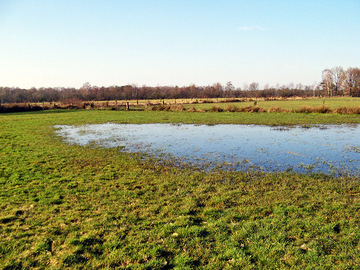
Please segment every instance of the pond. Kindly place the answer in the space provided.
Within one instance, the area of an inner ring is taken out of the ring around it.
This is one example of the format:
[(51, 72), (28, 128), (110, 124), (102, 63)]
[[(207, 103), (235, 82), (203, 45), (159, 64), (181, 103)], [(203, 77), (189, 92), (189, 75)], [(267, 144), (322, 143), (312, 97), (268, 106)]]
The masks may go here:
[(252, 125), (230, 125), (226, 124), (214, 125), (172, 124), (121, 124), (108, 123), (77, 126), (56, 126), (56, 133), (63, 137), (65, 141), (72, 144), (101, 146), (102, 147), (118, 147), (127, 152), (141, 152), (172, 161), (177, 164), (186, 164), (206, 169), (223, 168), (244, 171), (251, 169), (257, 169), (265, 171), (294, 171), (304, 173), (315, 172), (358, 175), (360, 171), (360, 126), (354, 125), (325, 125), (306, 127), (276, 127)]

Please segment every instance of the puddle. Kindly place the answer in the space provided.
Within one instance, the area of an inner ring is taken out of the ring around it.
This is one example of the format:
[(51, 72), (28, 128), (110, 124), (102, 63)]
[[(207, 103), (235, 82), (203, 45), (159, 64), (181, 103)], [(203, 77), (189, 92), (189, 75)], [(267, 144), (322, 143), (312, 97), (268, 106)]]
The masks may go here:
[(220, 167), (238, 170), (259, 169), (265, 171), (282, 171), (291, 170), (302, 173), (317, 172), (358, 175), (360, 171), (360, 126), (352, 125), (332, 125), (309, 127), (275, 127), (252, 125), (229, 125), (225, 124), (217, 125), (169, 124), (120, 124), (108, 123), (79, 126), (56, 126), (56, 133), (63, 137), (65, 141), (72, 144), (87, 145), (94, 145), (104, 147), (118, 147), (127, 152), (144, 152), (160, 157), (166, 156), (179, 164), (184, 163), (203, 168), (213, 168)]

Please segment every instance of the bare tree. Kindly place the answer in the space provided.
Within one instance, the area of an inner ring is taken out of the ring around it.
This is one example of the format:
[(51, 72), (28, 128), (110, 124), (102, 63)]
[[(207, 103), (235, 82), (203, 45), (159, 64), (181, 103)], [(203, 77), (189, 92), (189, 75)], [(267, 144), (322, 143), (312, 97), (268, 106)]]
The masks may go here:
[(234, 91), (235, 89), (235, 88), (232, 83), (231, 81), (228, 81), (226, 84), (225, 90), (228, 91)]
[(348, 68), (345, 73), (345, 80), (346, 90), (346, 94), (353, 96), (360, 96), (360, 69), (358, 68)]
[(344, 94), (344, 87), (345, 77), (345, 73), (342, 67), (340, 66), (336, 66), (338, 67), (335, 67), (330, 70), (331, 72), (332, 79), (334, 84), (334, 89), (335, 95), (339, 95), (341, 93), (343, 96)]
[(255, 82), (252, 82), (249, 87), (250, 92), (251, 91), (255, 91), (259, 90), (259, 83)]
[(313, 92), (313, 95), (315, 98), (316, 94), (316, 90), (319, 90), (320, 84), (319, 84), (316, 82), (314, 82), (311, 87), (311, 88)]
[(330, 96), (330, 97), (333, 96), (333, 79), (331, 71), (328, 69), (326, 69), (322, 71), (322, 80), (321, 84), (325, 95)]

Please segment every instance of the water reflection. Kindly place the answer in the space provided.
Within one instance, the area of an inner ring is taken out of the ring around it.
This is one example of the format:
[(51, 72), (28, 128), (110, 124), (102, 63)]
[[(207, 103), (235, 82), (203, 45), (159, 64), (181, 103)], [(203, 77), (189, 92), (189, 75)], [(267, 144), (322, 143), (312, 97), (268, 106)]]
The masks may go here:
[(168, 124), (118, 124), (109, 123), (103, 124), (76, 126), (56, 126), (56, 132), (63, 137), (69, 143), (84, 145), (92, 144), (107, 147), (123, 147), (123, 151), (136, 152), (144, 152), (158, 155), (169, 155), (177, 161), (202, 167), (226, 166), (238, 170), (246, 170), (252, 168), (260, 169), (266, 171), (283, 170), (293, 170), (299, 172), (309, 172), (342, 173), (358, 174), (360, 162), (360, 126), (343, 125), (308, 127), (275, 127), (252, 125), (216, 125)]

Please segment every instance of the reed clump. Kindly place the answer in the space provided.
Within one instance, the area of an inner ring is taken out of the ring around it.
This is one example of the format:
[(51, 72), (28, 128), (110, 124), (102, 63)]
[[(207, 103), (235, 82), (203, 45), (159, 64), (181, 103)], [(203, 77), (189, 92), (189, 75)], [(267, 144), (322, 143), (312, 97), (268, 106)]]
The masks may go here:
[(186, 111), (191, 112), (197, 112), (198, 110), (194, 107), (190, 108)]
[(247, 107), (242, 107), (238, 109), (238, 112), (247, 112), (256, 113), (267, 112), (267, 110), (263, 108), (256, 106), (245, 106)]
[(171, 111), (183, 111), (186, 109), (181, 105), (171, 105), (170, 108)]
[(322, 106), (315, 107), (303, 106), (301, 108), (293, 110), (295, 111), (293, 112), (300, 113), (332, 113), (332, 109), (326, 106), (322, 105)]
[(360, 114), (360, 107), (342, 107), (337, 109), (336, 110), (335, 108), (334, 113), (341, 114)]
[(225, 109), (226, 112), (237, 112), (238, 111), (238, 107), (233, 105), (228, 105)]
[(326, 106), (322, 105), (323, 106), (315, 107), (314, 109), (316, 113), (332, 113), (332, 109)]
[(212, 112), (223, 112), (223, 109), (221, 107), (217, 106), (213, 106), (210, 110)]
[(269, 113), (278, 113), (289, 112), (289, 110), (287, 110), (279, 106), (273, 106), (275, 107), (270, 107), (268, 110)]

